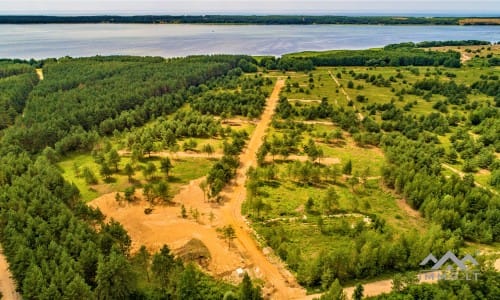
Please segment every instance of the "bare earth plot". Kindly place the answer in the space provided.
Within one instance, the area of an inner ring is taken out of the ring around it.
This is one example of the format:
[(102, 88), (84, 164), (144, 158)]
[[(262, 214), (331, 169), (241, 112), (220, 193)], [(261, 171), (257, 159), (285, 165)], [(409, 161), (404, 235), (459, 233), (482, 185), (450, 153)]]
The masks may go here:
[[(265, 282), (264, 291), (271, 299), (301, 299), (305, 297), (305, 290), (298, 285), (294, 277), (283, 265), (279, 259), (273, 256), (266, 256), (257, 244), (254, 238), (254, 234), (246, 220), (241, 214), (241, 206), (246, 196), (245, 184), (247, 171), (250, 166), (256, 166), (256, 152), (260, 147), (270, 123), (278, 101), (280, 92), (286, 82), (279, 78), (269, 100), (260, 121), (255, 129), (247, 146), (240, 157), (240, 167), (237, 171), (236, 180), (223, 191), (222, 195), (227, 202), (221, 206), (206, 202), (199, 185), (202, 179), (194, 180), (187, 186), (174, 198), (172, 206), (162, 206), (155, 207), (153, 213), (149, 215), (144, 215), (144, 209), (149, 205), (144, 201), (126, 205), (122, 207), (115, 201), (115, 193), (104, 195), (88, 204), (98, 208), (108, 217), (121, 222), (133, 240), (132, 251), (136, 251), (143, 244), (153, 251), (157, 250), (166, 242), (174, 251), (185, 245), (191, 238), (196, 238), (202, 241), (209, 250), (212, 257), (207, 271), (217, 276), (229, 279), (237, 268), (245, 268), (255, 277), (260, 278)], [(236, 239), (232, 242), (235, 246), (230, 247), (216, 232), (216, 228), (225, 225), (232, 225), (236, 233)], [(196, 209), (200, 214), (198, 221), (191, 219), (184, 219), (180, 217), (180, 207), (182, 203), (188, 211)]]

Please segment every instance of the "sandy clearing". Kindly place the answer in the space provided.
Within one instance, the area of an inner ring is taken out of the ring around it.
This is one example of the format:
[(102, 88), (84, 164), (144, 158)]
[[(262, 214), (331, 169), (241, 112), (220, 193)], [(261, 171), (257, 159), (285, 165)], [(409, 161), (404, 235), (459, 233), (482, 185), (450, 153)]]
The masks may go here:
[(3, 249), (0, 247), (0, 291), (3, 295), (3, 299), (12, 300), (22, 300), (21, 296), (16, 290), (16, 285), (12, 277), (12, 275), (9, 269), (8, 263), (3, 253)]
[[(208, 267), (209, 273), (218, 276), (228, 274), (240, 267), (248, 267), (244, 259), (229, 248), (226, 242), (219, 237), (214, 227), (220, 223), (220, 218), (216, 214), (217, 210), (214, 204), (203, 201), (203, 193), (198, 184), (205, 178), (190, 181), (190, 184), (182, 188), (181, 192), (174, 197), (172, 206), (155, 206), (152, 214), (148, 215), (144, 214), (144, 209), (150, 206), (144, 199), (134, 203), (121, 206), (115, 201), (115, 193), (106, 194), (90, 202), (89, 206), (98, 207), (108, 219), (112, 218), (121, 223), (128, 232), (132, 240), (132, 247), (131, 252), (135, 253), (141, 245), (145, 245), (152, 252), (158, 251), (165, 243), (174, 251), (184, 246), (191, 238), (196, 238), (202, 241), (207, 247), (211, 255), (211, 260)], [(190, 209), (197, 209), (201, 215), (198, 222), (191, 218), (183, 219), (180, 215), (182, 203), (185, 207), (189, 214)], [(213, 224), (209, 219), (210, 212), (214, 213)], [(135, 194), (141, 198), (141, 190)]]
[[(241, 205), (245, 199), (246, 191), (245, 187), (246, 173), (250, 166), (256, 166), (256, 153), (262, 143), (270, 123), (279, 99), (279, 95), (286, 82), (281, 77), (277, 82), (259, 122), (254, 131), (247, 146), (240, 156), (240, 166), (237, 170), (236, 179), (221, 192), (225, 202), (220, 206), (204, 201), (203, 193), (199, 187), (202, 178), (193, 181), (187, 186), (183, 187), (180, 193), (174, 197), (172, 206), (156, 206), (152, 214), (146, 216), (143, 211), (149, 205), (143, 201), (121, 207), (115, 200), (115, 193), (108, 194), (91, 201), (89, 205), (100, 208), (103, 213), (109, 218), (113, 218), (123, 224), (132, 239), (132, 251), (136, 251), (140, 245), (145, 245), (152, 251), (156, 251), (165, 243), (175, 250), (180, 248), (193, 237), (201, 240), (207, 247), (212, 257), (208, 267), (209, 272), (220, 277), (226, 278), (239, 267), (246, 268), (253, 277), (261, 278), (264, 282), (264, 291), (270, 299), (302, 299), (305, 295), (305, 290), (298, 285), (293, 275), (286, 268), (279, 258), (270, 251), (265, 255), (254, 239), (254, 233), (241, 213)], [(227, 243), (220, 238), (215, 229), (225, 225), (232, 225), (236, 233), (236, 238), (233, 242), (234, 246), (229, 249)], [(183, 219), (179, 216), (181, 203), (185, 206), (187, 210), (197, 209), (201, 216), (198, 222), (192, 219)], [(178, 156), (194, 157), (195, 153), (183, 153)], [(152, 155), (173, 155), (167, 152), (159, 152)], [(210, 214), (214, 220), (210, 222)]]

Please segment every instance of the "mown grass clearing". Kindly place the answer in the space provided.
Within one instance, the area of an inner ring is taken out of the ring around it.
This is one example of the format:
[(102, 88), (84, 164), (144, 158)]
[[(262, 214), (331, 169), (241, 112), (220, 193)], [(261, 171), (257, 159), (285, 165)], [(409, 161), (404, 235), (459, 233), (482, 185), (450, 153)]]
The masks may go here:
[[(130, 157), (126, 156), (122, 157), (119, 166), (119, 171), (113, 174), (109, 180), (104, 180), (100, 175), (100, 167), (89, 154), (77, 154), (62, 160), (58, 165), (63, 171), (63, 175), (66, 180), (75, 184), (81, 192), (82, 200), (87, 202), (107, 193), (124, 191), (128, 187), (133, 186), (140, 187), (147, 182), (142, 171), (147, 162), (151, 162), (155, 165), (157, 170), (153, 176), (153, 181), (165, 180), (165, 175), (161, 174), (159, 158), (155, 157), (147, 158), (135, 165), (133, 179), (130, 183), (127, 176), (124, 172), (124, 168), (126, 164), (131, 163)], [(173, 196), (179, 191), (180, 187), (188, 183), (192, 180), (205, 176), (216, 160), (209, 158), (176, 158), (174, 153), (171, 158), (173, 167), (168, 179), (170, 190), (169, 194)], [(89, 185), (85, 180), (81, 174), (82, 169), (88, 167), (98, 178), (98, 183)]]

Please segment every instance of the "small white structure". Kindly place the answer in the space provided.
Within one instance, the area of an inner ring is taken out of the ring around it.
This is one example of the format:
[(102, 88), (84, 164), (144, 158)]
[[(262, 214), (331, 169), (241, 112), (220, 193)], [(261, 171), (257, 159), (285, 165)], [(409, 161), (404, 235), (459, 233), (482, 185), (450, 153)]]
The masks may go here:
[(238, 276), (239, 277), (243, 277), (245, 273), (245, 270), (242, 268), (238, 268), (236, 271), (236, 273)]

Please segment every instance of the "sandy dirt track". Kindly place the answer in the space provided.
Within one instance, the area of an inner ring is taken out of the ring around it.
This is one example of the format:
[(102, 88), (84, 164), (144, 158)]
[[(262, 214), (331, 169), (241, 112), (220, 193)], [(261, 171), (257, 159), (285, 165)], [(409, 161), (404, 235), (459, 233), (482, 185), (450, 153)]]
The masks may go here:
[(8, 263), (3, 253), (3, 249), (0, 247), (0, 291), (3, 295), (2, 299), (13, 300), (20, 300), (22, 299), (19, 293), (16, 292), (16, 286), (11, 273), (8, 266)]

